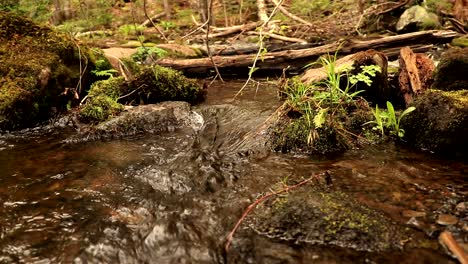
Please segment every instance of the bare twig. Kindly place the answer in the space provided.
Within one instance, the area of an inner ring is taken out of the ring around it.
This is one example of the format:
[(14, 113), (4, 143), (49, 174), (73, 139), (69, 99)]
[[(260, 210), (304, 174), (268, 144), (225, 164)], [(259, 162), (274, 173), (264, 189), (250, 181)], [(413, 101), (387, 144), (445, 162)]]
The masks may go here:
[(165, 35), (157, 26), (149, 16), (147, 12), (146, 5), (147, 4), (146, 0), (144, 0), (143, 3), (143, 8), (145, 16), (150, 22), (153, 26), (163, 38), (167, 43), (168, 41), (168, 40)]
[[(268, 32), (263, 32), (262, 34), (271, 38), (272, 38), (284, 41), (298, 43), (304, 44), (308, 43), (306, 40), (302, 39), (289, 37), (276, 34)], [(259, 35), (261, 34), (258, 32), (252, 31), (248, 34)]]
[(139, 87), (127, 94), (119, 97), (117, 100), (120, 100), (131, 95), (142, 88), (148, 85), (145, 84), (140, 85)]
[(280, 5), (278, 5), (278, 1), (276, 0), (270, 0), (273, 4), (277, 5), (279, 10), (286, 16), (292, 19), (293, 20), (306, 25), (311, 26), (313, 25), (309, 22), (291, 13), (283, 7)]
[(225, 245), (225, 250), (228, 251), (232, 242), (233, 237), (235, 233), (248, 215), (255, 207), (269, 198), (280, 194), (288, 192), (294, 189), (304, 185), (310, 182), (315, 179), (320, 179), (318, 178), (324, 175), (324, 173), (319, 173), (321, 174), (313, 174), (311, 177), (296, 184), (291, 186), (288, 186), (280, 190), (275, 192), (269, 193), (259, 198), (249, 205), (242, 215), (240, 219), (239, 219), (234, 227), (227, 237), (227, 241)]
[(148, 19), (146, 19), (142, 24), (141, 22), (141, 26), (145, 26), (146, 27), (153, 22), (158, 19), (164, 16), (165, 16), (166, 13), (164, 12), (160, 12), (162, 13), (159, 13), (153, 16)]
[(212, 15), (211, 16), (213, 0), (209, 0), (209, 5), (207, 18), (207, 22), (208, 22), (206, 26), (207, 27), (206, 36), (206, 46), (208, 55), (214, 68), (216, 72), (216, 75), (212, 82), (213, 82), (218, 76), (223, 83), (224, 81), (215, 62), (214, 62), (213, 58), (209, 44), (210, 23)]

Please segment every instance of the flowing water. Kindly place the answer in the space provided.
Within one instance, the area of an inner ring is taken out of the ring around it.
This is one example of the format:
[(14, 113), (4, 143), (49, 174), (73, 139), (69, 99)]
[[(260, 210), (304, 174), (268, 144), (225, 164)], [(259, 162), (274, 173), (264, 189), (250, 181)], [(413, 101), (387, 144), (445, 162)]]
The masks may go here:
[[(0, 263), (352, 263), (457, 263), (438, 245), (437, 236), (444, 229), (452, 230), (458, 239), (467, 242), (467, 211), (460, 204), (467, 201), (468, 162), (448, 160), (394, 145), (384, 145), (352, 150), (337, 157), (309, 157), (290, 154), (272, 153), (261, 148), (262, 141), (245, 139), (253, 132), (257, 130), (279, 105), (272, 86), (249, 87), (238, 101), (230, 101), (242, 83), (230, 82), (210, 87), (207, 102), (194, 108), (204, 119), (202, 130), (180, 129), (159, 135), (143, 135), (119, 140), (69, 144), (62, 143), (67, 133), (62, 132), (24, 138), (20, 137), (4, 137), (0, 144)], [(274, 184), (287, 180), (294, 182), (327, 170), (333, 179), (332, 188), (346, 193), (364, 205), (377, 210), (399, 225), (410, 228), (425, 242), (423, 246), (383, 252), (358, 251), (335, 246), (287, 243), (273, 240), (250, 231), (245, 223), (235, 235), (232, 246), (228, 253), (224, 249), (227, 235), (245, 210), (259, 195), (267, 193)], [(459, 223), (448, 227), (435, 223), (440, 214), (453, 214)]]

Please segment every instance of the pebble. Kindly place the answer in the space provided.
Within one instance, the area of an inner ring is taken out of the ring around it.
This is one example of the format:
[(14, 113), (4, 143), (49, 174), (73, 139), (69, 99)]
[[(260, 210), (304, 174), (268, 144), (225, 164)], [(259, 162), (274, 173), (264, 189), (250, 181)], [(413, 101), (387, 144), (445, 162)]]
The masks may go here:
[(458, 221), (457, 217), (456, 217), (452, 215), (446, 214), (443, 214), (439, 215), (436, 221), (437, 224), (442, 225), (453, 225), (457, 223)]
[(457, 204), (455, 208), (456, 211), (462, 213), (467, 211), (468, 203), (468, 202), (461, 202)]
[(409, 218), (416, 217), (414, 218), (418, 217), (422, 217), (426, 216), (426, 213), (425, 212), (421, 212), (412, 210), (403, 210), (402, 212), (402, 216), (405, 217)]

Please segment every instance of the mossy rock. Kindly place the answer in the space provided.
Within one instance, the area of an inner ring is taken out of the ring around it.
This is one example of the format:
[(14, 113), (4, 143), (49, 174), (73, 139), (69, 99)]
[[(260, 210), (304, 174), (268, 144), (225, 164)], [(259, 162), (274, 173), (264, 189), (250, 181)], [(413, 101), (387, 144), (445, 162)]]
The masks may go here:
[(91, 51), (85, 47), (79, 47), (74, 41), (64, 34), (56, 32), (48, 27), (37, 25), (30, 20), (7, 12), (0, 12), (0, 125), (0, 129), (17, 129), (34, 125), (50, 117), (51, 113), (66, 110), (71, 96), (67, 96), (66, 91), (75, 89), (81, 81), (80, 90), (85, 91), (93, 79), (91, 72), (94, 68), (94, 64), (96, 57), (91, 55)]
[(399, 32), (405, 32), (422, 30), (437, 29), (441, 27), (438, 17), (436, 14), (429, 12), (426, 8), (416, 5), (409, 8), (403, 13), (399, 19), (398, 23), (396, 25), (396, 30)]
[(194, 104), (203, 101), (205, 92), (195, 81), (187, 78), (177, 71), (159, 66), (152, 66), (139, 69), (132, 80), (127, 82), (123, 77), (114, 78), (97, 82), (91, 87), (86, 104), (80, 110), (80, 116), (82, 121), (87, 122), (102, 122), (120, 113), (123, 109), (123, 105), (153, 104), (165, 101), (185, 101)]
[(436, 90), (429, 90), (415, 98), (414, 105), (417, 109), (403, 118), (401, 126), (405, 131), (405, 139), (411, 144), (420, 148), (430, 150), (438, 153), (447, 154), (453, 156), (468, 156), (468, 90), (452, 91), (452, 92)]
[(436, 89), (447, 91), (453, 91), (457, 90), (468, 89), (468, 48), (456, 48), (448, 51), (443, 54), (441, 60), (436, 69), (434, 75), (434, 82), (432, 87)]
[(306, 243), (317, 245), (332, 245), (359, 250), (372, 251), (379, 251), (395, 249), (401, 247), (400, 241), (408, 237), (404, 230), (381, 213), (360, 204), (347, 195), (341, 192), (327, 190), (316, 186), (305, 186), (290, 192), (286, 195), (272, 199), (262, 204), (255, 210), (251, 226), (256, 233), (274, 239), (296, 244)]

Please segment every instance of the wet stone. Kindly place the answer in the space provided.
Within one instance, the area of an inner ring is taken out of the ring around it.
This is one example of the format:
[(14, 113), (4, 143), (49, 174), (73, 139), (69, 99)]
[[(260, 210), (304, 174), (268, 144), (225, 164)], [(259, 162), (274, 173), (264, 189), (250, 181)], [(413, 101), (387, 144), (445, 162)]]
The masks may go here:
[(453, 225), (457, 223), (458, 221), (457, 217), (456, 217), (452, 215), (446, 214), (441, 214), (443, 215), (439, 215), (436, 221), (437, 224), (442, 225)]

